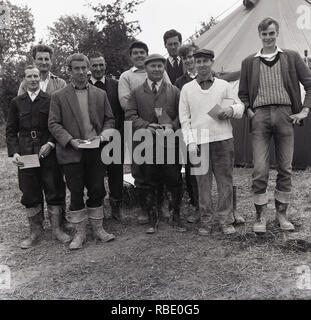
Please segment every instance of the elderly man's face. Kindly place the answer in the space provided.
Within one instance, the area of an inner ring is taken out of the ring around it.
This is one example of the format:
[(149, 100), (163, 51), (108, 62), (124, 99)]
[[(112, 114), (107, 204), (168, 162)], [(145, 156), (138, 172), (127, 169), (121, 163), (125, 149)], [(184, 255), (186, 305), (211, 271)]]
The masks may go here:
[(40, 72), (41, 73), (49, 72), (51, 68), (52, 64), (51, 59), (49, 52), (37, 52), (36, 54), (35, 61), (34, 61)]
[(29, 69), (25, 70), (25, 75), (24, 77), (27, 90), (33, 92), (37, 91), (39, 89), (40, 75), (38, 68), (32, 68), (34, 69)]
[(147, 56), (147, 52), (142, 48), (133, 48), (131, 54), (130, 59), (131, 57), (131, 61), (134, 66), (139, 69), (144, 69), (144, 61)]
[(156, 82), (161, 80), (163, 78), (164, 72), (164, 65), (163, 61), (159, 60), (155, 60), (148, 63), (145, 67), (147, 74), (148, 78), (152, 81)]
[(85, 61), (72, 61), (71, 65), (71, 69), (69, 71), (73, 82), (80, 85), (87, 83), (88, 79), (87, 74), (89, 67), (88, 69), (87, 62)]
[(276, 46), (277, 36), (278, 38), (279, 33), (277, 30), (276, 26), (273, 22), (267, 29), (260, 32), (259, 31), (259, 36), (262, 42), (264, 50), (265, 49), (270, 50), (274, 50)]
[(195, 66), (199, 76), (202, 77), (204, 77), (209, 76), (212, 70), (213, 62), (209, 57), (204, 56), (200, 57), (200, 56), (195, 58)]
[(104, 58), (102, 57), (99, 57), (95, 58), (91, 58), (90, 61), (90, 70), (92, 74), (93, 77), (97, 80), (99, 80), (103, 78), (105, 74), (106, 68), (106, 63)]
[(178, 36), (176, 36), (174, 37), (168, 38), (166, 41), (165, 46), (168, 52), (171, 57), (176, 57), (178, 54), (178, 48), (179, 48), (181, 44), (179, 40)]

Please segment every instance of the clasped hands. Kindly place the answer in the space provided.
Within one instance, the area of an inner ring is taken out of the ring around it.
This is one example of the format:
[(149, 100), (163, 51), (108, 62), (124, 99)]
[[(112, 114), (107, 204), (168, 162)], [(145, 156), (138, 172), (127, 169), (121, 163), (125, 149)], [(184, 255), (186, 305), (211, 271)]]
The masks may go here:
[(173, 126), (170, 124), (163, 124), (163, 125), (155, 123), (150, 123), (147, 128), (151, 133), (156, 134), (163, 134), (164, 136), (168, 136), (174, 133)]
[(218, 119), (221, 120), (225, 120), (229, 119), (233, 117), (233, 107), (231, 106), (230, 106), (223, 108), (223, 106), (218, 114)]

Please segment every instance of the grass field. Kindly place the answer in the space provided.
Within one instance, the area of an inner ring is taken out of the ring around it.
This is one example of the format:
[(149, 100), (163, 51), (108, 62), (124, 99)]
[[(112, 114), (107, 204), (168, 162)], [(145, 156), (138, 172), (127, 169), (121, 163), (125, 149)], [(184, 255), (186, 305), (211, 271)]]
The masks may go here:
[[(32, 249), (24, 251), (19, 248), (19, 243), (28, 233), (28, 226), (20, 201), (20, 193), (18, 189), (16, 169), (7, 158), (5, 149), (0, 149), (0, 172), (1, 176), (0, 191), (0, 265), (8, 265), (12, 274), (11, 290), (3, 290), (0, 283), (0, 299), (199, 299), (311, 299), (311, 290), (300, 290), (297, 286), (298, 278), (297, 267), (304, 265), (311, 267), (311, 241), (310, 224), (311, 202), (311, 171), (295, 171), (293, 175), (293, 200), (290, 210), (290, 217), (296, 228), (296, 232), (291, 234), (282, 233), (274, 222), (273, 184), (276, 174), (272, 169), (270, 178), (269, 231), (264, 237), (259, 237), (252, 233), (254, 214), (250, 191), (251, 179), (251, 169), (234, 169), (234, 183), (237, 187), (237, 208), (247, 220), (246, 224), (237, 228), (238, 232), (233, 236), (224, 237), (216, 227), (209, 237), (198, 237), (197, 226), (188, 224), (189, 229), (186, 234), (180, 234), (164, 223), (160, 223), (159, 232), (152, 236), (145, 234), (145, 226), (137, 226), (135, 218), (137, 213), (134, 209), (125, 211), (130, 220), (127, 224), (120, 225), (110, 220), (105, 221), (107, 230), (114, 233), (117, 237), (116, 241), (106, 244), (93, 241), (89, 230), (87, 243), (81, 251), (70, 252), (67, 246), (51, 240), (51, 230), (48, 222), (45, 223), (45, 233), (43, 241)], [(182, 212), (186, 216), (193, 210), (186, 204), (186, 194)]]

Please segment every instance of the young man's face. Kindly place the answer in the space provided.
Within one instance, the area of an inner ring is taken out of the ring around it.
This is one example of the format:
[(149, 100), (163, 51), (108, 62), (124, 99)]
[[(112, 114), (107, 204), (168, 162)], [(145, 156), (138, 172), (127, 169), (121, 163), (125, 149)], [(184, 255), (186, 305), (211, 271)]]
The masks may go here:
[(179, 40), (178, 36), (176, 36), (174, 37), (168, 38), (166, 41), (165, 46), (168, 52), (171, 57), (176, 57), (178, 54), (178, 48), (179, 48), (181, 44)]
[(193, 54), (193, 50), (192, 50), (190, 51), (189, 51), (187, 55), (181, 57), (186, 70), (188, 71), (192, 71), (195, 67), (195, 64)]
[(133, 65), (134, 66), (139, 69), (144, 69), (144, 61), (147, 56), (147, 52), (142, 48), (133, 48), (130, 57), (131, 61)]
[(208, 57), (203, 57), (205, 56), (200, 57), (200, 56), (195, 58), (195, 66), (199, 76), (202, 77), (204, 77), (209, 76), (212, 70), (213, 63), (215, 63)]
[(85, 61), (72, 61), (71, 66), (71, 70), (69, 70), (72, 78), (72, 81), (77, 84), (84, 85), (88, 80), (87, 75), (88, 69), (87, 62)]
[(155, 60), (148, 63), (145, 68), (147, 73), (148, 78), (152, 81), (158, 82), (159, 81), (163, 78), (164, 72), (164, 65), (163, 61), (159, 60)]
[(93, 77), (97, 80), (99, 80), (103, 78), (105, 74), (106, 68), (106, 63), (104, 57), (98, 57), (96, 58), (91, 58), (90, 61), (90, 70), (92, 74)]
[(25, 70), (25, 75), (24, 77), (27, 90), (28, 91), (34, 92), (38, 90), (39, 89), (40, 77), (40, 73), (38, 69), (36, 68), (32, 68), (34, 69), (29, 69)]
[(274, 23), (270, 25), (269, 26), (267, 29), (260, 32), (259, 31), (259, 36), (262, 41), (263, 47), (265, 49), (273, 50), (276, 46), (276, 44), (277, 38), (279, 34), (277, 30), (276, 26)]
[(36, 54), (35, 61), (34, 61), (40, 72), (41, 73), (49, 72), (51, 68), (52, 64), (50, 54), (49, 52), (37, 52)]

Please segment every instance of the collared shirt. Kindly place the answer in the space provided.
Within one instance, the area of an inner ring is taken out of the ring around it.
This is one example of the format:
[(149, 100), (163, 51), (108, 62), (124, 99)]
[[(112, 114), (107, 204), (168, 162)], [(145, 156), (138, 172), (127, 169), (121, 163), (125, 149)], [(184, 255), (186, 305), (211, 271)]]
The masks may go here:
[(276, 51), (270, 54), (266, 54), (262, 53), (262, 49), (254, 56), (256, 57), (260, 57), (266, 60), (267, 61), (273, 61), (275, 59), (279, 52), (283, 53), (284, 51), (280, 48), (277, 46), (276, 50), (274, 50)]
[[(174, 66), (174, 64), (175, 58), (174, 58), (170, 56), (169, 55), (168, 59), (171, 65)], [(177, 58), (178, 65), (180, 65), (181, 61), (181, 59), (178, 55), (176, 58)]]
[(75, 90), (87, 90), (89, 86), (89, 85), (88, 81), (85, 85), (85, 87), (81, 88), (77, 88), (74, 83), (73, 80), (71, 83), (73, 86)]
[(47, 88), (49, 82), (51, 77), (51, 73), (49, 71), (47, 78), (43, 81), (44, 80), (40, 80), (40, 89), (44, 92), (46, 92)]
[[(163, 77), (161, 80), (156, 82), (156, 86), (157, 92), (158, 92), (161, 85), (163, 81)], [(154, 82), (155, 81), (151, 81), (148, 77), (147, 82), (148, 84), (151, 90), (152, 90), (152, 85)]]
[(100, 80), (95, 79), (93, 76), (90, 78), (90, 80), (92, 83), (93, 84), (94, 84), (98, 81), (103, 82), (101, 83), (105, 84), (105, 80), (106, 82), (105, 77), (104, 75)]
[(40, 91), (40, 87), (38, 90), (34, 92), (28, 91), (27, 92), (31, 100), (34, 101), (38, 95)]
[(213, 75), (211, 74), (208, 79), (204, 80), (202, 80), (197, 77), (196, 79), (198, 83), (202, 89), (203, 90), (207, 90), (211, 87), (214, 82), (215, 79)]
[(194, 74), (188, 71), (187, 70), (187, 74), (188, 74), (190, 78), (195, 79), (197, 76), (197, 72), (194, 73)]

